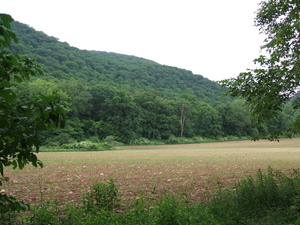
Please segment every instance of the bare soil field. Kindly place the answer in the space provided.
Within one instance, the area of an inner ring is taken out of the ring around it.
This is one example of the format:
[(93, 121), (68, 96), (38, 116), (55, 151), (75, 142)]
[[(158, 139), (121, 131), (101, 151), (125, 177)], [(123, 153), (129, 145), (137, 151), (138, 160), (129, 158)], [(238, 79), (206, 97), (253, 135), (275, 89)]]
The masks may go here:
[(249, 174), (254, 175), (258, 169), (265, 171), (270, 166), (276, 170), (287, 171), (299, 168), (300, 156), (300, 138), (293, 139), (283, 139), (278, 142), (261, 141), (257, 142), (246, 141), (223, 142), (180, 145), (134, 146), (126, 146), (119, 150), (86, 152), (42, 152), (37, 155), (44, 164), (44, 168), (37, 168), (28, 166), (21, 170), (6, 169), (5, 176), (11, 177), (9, 182), (4, 182), (3, 191), (7, 192), (28, 203), (36, 204), (42, 199), (58, 200), (62, 203), (77, 201), (81, 198), (82, 194), (87, 193), (94, 182), (106, 182), (111, 178), (119, 188), (119, 194), (124, 205), (142, 196), (153, 199), (168, 193), (180, 196), (186, 196), (195, 201), (206, 201), (217, 188), (233, 188), (235, 183)]

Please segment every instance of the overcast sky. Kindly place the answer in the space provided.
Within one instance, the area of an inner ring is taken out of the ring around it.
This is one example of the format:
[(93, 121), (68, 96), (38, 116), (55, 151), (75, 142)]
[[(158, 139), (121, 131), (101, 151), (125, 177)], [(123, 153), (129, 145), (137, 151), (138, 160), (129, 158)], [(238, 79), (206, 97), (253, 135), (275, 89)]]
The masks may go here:
[(8, 0), (1, 3), (0, 13), (9, 13), (15, 20), (27, 24), (37, 30), (45, 33), (80, 49), (95, 50), (120, 53), (146, 58), (162, 64), (190, 70), (195, 74), (199, 74), (211, 80), (215, 81), (237, 76), (240, 72), (244, 72), (248, 68), (253, 68), (253, 59), (257, 57), (264, 38), (259, 32), (258, 28), (254, 26), (255, 13), (259, 7), (260, 0), (149, 0), (51, 0)]

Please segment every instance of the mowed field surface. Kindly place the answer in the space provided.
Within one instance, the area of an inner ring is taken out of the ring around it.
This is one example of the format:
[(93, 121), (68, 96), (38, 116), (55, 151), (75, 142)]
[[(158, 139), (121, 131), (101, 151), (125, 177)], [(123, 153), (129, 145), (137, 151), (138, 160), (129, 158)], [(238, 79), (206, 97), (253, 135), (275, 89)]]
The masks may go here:
[(265, 171), (270, 165), (274, 170), (287, 171), (299, 168), (300, 156), (300, 138), (293, 139), (283, 139), (278, 142), (261, 141), (257, 142), (249, 141), (242, 141), (180, 145), (138, 146), (126, 146), (119, 150), (87, 152), (42, 152), (37, 155), (44, 164), (44, 169), (28, 166), (21, 170), (6, 169), (5, 176), (10, 177), (10, 182), (4, 182), (3, 190), (28, 203), (38, 203), (42, 198), (47, 199), (58, 200), (62, 203), (80, 200), (82, 194), (87, 193), (94, 182), (106, 182), (112, 178), (119, 189), (119, 195), (124, 205), (132, 202), (142, 196), (153, 199), (168, 193), (178, 196), (183, 195), (195, 201), (204, 201), (210, 198), (212, 193), (219, 187), (224, 188), (232, 188), (236, 182), (250, 174), (254, 176), (258, 169)]

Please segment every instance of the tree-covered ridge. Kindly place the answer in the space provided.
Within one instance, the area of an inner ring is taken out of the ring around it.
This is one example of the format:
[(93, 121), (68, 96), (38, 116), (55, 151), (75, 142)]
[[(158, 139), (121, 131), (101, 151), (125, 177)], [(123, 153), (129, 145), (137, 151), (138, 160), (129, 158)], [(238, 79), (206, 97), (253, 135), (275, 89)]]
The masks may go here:
[(47, 36), (42, 32), (38, 32), (28, 26), (18, 22), (14, 22), (12, 27), (20, 42), (12, 47), (13, 51), (21, 54), (25, 54), (37, 60), (47, 75), (56, 79), (79, 80), (94, 85), (105, 82), (113, 85), (117, 87), (124, 87), (131, 89), (156, 90), (164, 93), (169, 96), (177, 96), (183, 93), (187, 93), (194, 95), (207, 102), (226, 101), (226, 99), (222, 96), (225, 90), (216, 83), (207, 79), (200, 75), (195, 75), (190, 71), (174, 67), (161, 65), (155, 62), (138, 57), (106, 52), (81, 50), (66, 43), (59, 42), (57, 38)]
[(12, 51), (21, 55), (25, 54), (37, 60), (44, 72), (44, 76), (36, 78), (15, 86), (14, 91), (18, 97), (17, 102), (23, 103), (30, 102), (38, 95), (48, 95), (55, 92), (63, 100), (69, 102), (66, 127), (62, 130), (36, 134), (41, 138), (43, 145), (54, 146), (70, 146), (86, 140), (104, 143), (112, 140), (129, 144), (148, 143), (152, 141), (175, 143), (179, 140), (184, 142), (186, 138), (197, 141), (205, 139), (223, 140), (231, 136), (239, 137), (265, 135), (278, 131), (284, 131), (295, 118), (291, 105), (287, 105), (277, 117), (264, 123), (258, 123), (250, 117), (249, 108), (243, 107), (243, 100), (223, 97), (224, 89), (217, 84), (199, 75), (194, 75), (189, 71), (168, 66), (164, 66), (149, 60), (132, 56), (96, 51), (79, 50), (33, 29), (26, 25), (16, 22), (12, 25), (20, 42), (11, 47)]

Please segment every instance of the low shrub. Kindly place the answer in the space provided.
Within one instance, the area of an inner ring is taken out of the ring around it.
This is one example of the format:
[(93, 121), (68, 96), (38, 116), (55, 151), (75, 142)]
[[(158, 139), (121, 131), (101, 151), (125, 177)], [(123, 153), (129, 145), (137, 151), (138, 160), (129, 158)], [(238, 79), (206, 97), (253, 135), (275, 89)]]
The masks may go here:
[(76, 149), (91, 150), (101, 150), (112, 149), (112, 146), (107, 143), (108, 142), (103, 142), (97, 143), (89, 141), (84, 141), (80, 142), (75, 142), (67, 144), (63, 144), (60, 148), (65, 149)]
[(104, 140), (103, 138), (103, 142), (105, 142), (109, 144), (111, 146), (120, 146), (124, 145), (124, 144), (118, 141), (117, 142), (117, 138), (113, 136), (107, 136)]
[(130, 142), (131, 145), (150, 145), (151, 143), (152, 142), (148, 139), (146, 138), (137, 138), (139, 139), (135, 139)]
[[(274, 171), (270, 166), (264, 174), (260, 169), (257, 173), (256, 180), (251, 176), (242, 180), (241, 182), (237, 184), (233, 190), (220, 191), (213, 200), (210, 205), (210, 209), (214, 215), (220, 219), (224, 219), (232, 222), (228, 224), (247, 224), (247, 222), (243, 223), (241, 221), (257, 220), (269, 218), (271, 220), (276, 218), (276, 224), (288, 224), (289, 221), (293, 221), (298, 217), (300, 212), (299, 208), (300, 184), (300, 174), (298, 170), (294, 170), (289, 176), (279, 171)], [(277, 221), (285, 221), (281, 223)]]
[(30, 211), (30, 215), (28, 217), (24, 217), (23, 220), (26, 224), (38, 225), (51, 224), (59, 224), (61, 223), (60, 219), (61, 211), (56, 201), (49, 201), (43, 200), (40, 205), (32, 207)]
[(135, 139), (130, 142), (131, 145), (161, 145), (165, 144), (165, 142), (161, 140), (157, 139), (153, 139), (141, 138), (137, 138), (139, 139)]
[(215, 139), (198, 136), (190, 138), (182, 137), (176, 137), (173, 135), (172, 135), (164, 142), (167, 144), (184, 144), (201, 143), (214, 142), (223, 141), (227, 141), (242, 140), (250, 139), (246, 137), (241, 138), (241, 137), (230, 136), (226, 137), (217, 137), (213, 138)]
[(93, 184), (93, 186), (91, 190), (88, 194), (84, 195), (83, 205), (86, 212), (87, 213), (92, 213), (96, 211), (102, 210), (107, 211), (111, 211), (115, 209), (119, 206), (120, 201), (118, 197), (118, 189), (113, 180), (111, 179), (109, 182), (105, 183), (97, 183)]
[(195, 142), (191, 139), (190, 139), (183, 137), (176, 137), (173, 135), (172, 135), (167, 139), (166, 143), (169, 144), (184, 144), (193, 143)]

